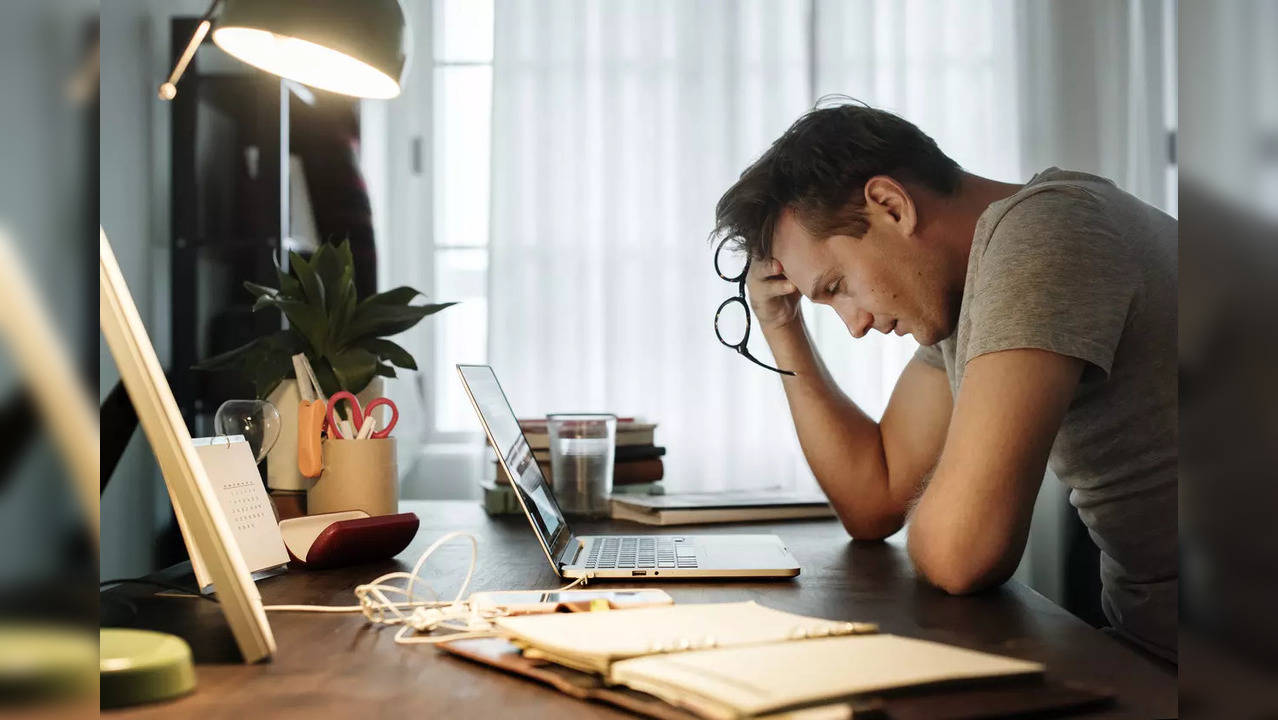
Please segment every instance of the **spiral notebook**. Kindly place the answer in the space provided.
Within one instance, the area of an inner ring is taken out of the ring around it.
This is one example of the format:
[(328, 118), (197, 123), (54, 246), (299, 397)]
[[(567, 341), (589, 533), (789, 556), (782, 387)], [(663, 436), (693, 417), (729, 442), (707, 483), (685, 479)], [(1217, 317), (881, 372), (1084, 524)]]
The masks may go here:
[(495, 621), (499, 630), (524, 650), (523, 655), (602, 675), (606, 682), (646, 693), (705, 718), (744, 718), (821, 705), (867, 693), (980, 680), (1042, 677), (1042, 664), (877, 632), (875, 625), (832, 621), (797, 615), (746, 602), (740, 603), (687, 605), (619, 611), (510, 617)]

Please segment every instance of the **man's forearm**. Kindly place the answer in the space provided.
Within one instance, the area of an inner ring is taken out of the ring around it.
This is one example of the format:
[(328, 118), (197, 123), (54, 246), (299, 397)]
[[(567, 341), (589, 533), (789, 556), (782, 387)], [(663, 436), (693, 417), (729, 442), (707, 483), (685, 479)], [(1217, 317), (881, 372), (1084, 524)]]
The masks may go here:
[(802, 318), (788, 326), (763, 330), (778, 366), (795, 372), (795, 376), (783, 376), (783, 385), (802, 449), (810, 467), (848, 531), (855, 539), (885, 538), (901, 527), (905, 511), (904, 505), (895, 501), (889, 487), (889, 477), (879, 425), (871, 419), (839, 389), (813, 347)]

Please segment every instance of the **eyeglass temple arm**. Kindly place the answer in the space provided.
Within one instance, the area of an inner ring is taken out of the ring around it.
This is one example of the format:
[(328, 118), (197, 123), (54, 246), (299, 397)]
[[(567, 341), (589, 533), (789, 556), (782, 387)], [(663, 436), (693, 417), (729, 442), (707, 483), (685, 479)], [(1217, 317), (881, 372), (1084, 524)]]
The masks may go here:
[(742, 346), (737, 348), (738, 353), (742, 355), (747, 359), (756, 364), (762, 367), (773, 371), (783, 375), (792, 376), (796, 376), (796, 373), (792, 371), (784, 370), (765, 364), (754, 357)]

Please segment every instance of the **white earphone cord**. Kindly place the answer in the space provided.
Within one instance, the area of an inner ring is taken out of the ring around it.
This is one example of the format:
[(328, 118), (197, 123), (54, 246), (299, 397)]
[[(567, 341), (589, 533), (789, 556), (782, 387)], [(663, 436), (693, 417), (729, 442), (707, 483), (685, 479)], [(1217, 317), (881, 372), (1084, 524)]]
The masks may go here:
[[(404, 625), (394, 636), (397, 644), (429, 644), (471, 637), (485, 637), (494, 635), (490, 621), (506, 613), (498, 608), (478, 609), (463, 601), (477, 565), (478, 543), (474, 536), (464, 531), (452, 531), (440, 537), (423, 552), (410, 573), (400, 572), (387, 573), (368, 583), (357, 586), (354, 591), (359, 604), (347, 606), (293, 605), (268, 605), (263, 610), (270, 612), (361, 613), (371, 622), (380, 625)], [(425, 563), (438, 548), (457, 537), (470, 540), (471, 553), (468, 569), (453, 601), (439, 601), (432, 587), (422, 579), (432, 599), (420, 601), (414, 592), (414, 586)], [(553, 591), (564, 591), (586, 583), (589, 576), (583, 576)], [(416, 635), (437, 629), (453, 631), (439, 636)], [(403, 587), (390, 583), (400, 579), (407, 580)], [(387, 595), (403, 596), (399, 601), (392, 601)]]

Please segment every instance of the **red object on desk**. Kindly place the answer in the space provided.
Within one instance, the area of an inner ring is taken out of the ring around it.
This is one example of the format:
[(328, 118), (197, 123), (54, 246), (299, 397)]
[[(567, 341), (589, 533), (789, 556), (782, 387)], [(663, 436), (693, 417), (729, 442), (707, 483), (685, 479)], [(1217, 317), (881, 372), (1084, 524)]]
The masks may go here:
[(413, 512), (370, 517), (363, 511), (355, 510), (296, 518), (280, 522), (280, 526), (292, 563), (306, 569), (320, 569), (346, 566), (388, 559), (403, 551), (411, 542), (419, 529), (419, 519)]

